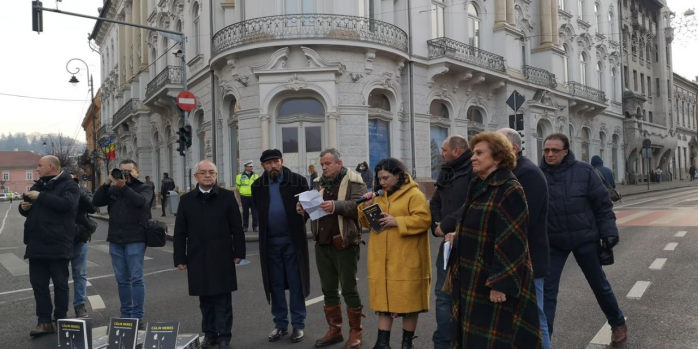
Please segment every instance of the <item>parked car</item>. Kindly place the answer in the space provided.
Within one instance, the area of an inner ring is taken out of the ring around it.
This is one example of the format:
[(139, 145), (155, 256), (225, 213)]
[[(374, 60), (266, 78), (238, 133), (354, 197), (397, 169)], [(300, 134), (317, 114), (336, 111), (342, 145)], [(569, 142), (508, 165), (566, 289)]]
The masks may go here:
[(7, 194), (5, 193), (0, 193), (0, 201), (9, 201), (9, 198)]

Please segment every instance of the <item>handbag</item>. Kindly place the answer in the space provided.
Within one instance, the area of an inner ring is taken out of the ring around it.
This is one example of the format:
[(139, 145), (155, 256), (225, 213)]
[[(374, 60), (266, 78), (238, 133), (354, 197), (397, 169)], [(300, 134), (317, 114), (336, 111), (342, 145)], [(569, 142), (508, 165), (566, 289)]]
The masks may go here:
[(622, 196), (616, 189), (611, 187), (606, 180), (605, 176), (597, 168), (593, 169), (600, 178), (607, 189), (611, 200), (614, 202), (620, 201), (622, 198)]
[(168, 228), (166, 224), (162, 222), (155, 220), (149, 220), (146, 224), (145, 228), (146, 246), (149, 247), (162, 247), (166, 245)]
[(343, 246), (343, 239), (341, 235), (337, 235), (332, 238), (333, 246), (339, 251), (345, 250), (346, 249), (350, 247), (349, 245), (345, 246)]

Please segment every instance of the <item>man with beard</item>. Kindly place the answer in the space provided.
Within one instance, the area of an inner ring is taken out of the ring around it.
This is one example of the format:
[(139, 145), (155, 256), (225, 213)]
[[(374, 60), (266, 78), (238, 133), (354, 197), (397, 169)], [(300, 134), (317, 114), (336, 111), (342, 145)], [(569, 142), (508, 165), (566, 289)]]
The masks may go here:
[(282, 153), (277, 148), (263, 151), (260, 161), (265, 173), (252, 184), (252, 197), (259, 216), (259, 235), (260, 257), (265, 294), (272, 307), (275, 327), (268, 337), (270, 342), (275, 342), (287, 334), (289, 306), (286, 301), (285, 289), (289, 289), (291, 321), (293, 326), (291, 341), (296, 344), (304, 339), (304, 333), (306, 312), (305, 299), (310, 294), (309, 269), (309, 261), (306, 230), (305, 225), (306, 219), (297, 213), (296, 208), (298, 201), (297, 195), (308, 190), (308, 183), (304, 176), (292, 172), (283, 165)]
[(146, 240), (144, 227), (150, 217), (150, 201), (153, 195), (152, 188), (138, 180), (139, 171), (136, 163), (132, 160), (122, 160), (119, 165), (119, 169), (112, 170), (107, 181), (96, 192), (93, 199), (94, 207), (108, 206), (109, 224), (107, 239), (121, 304), (120, 317), (139, 319), (139, 330), (144, 328), (143, 318), (144, 314), (145, 289), (143, 269), (146, 246)]
[[(325, 201), (319, 207), (330, 214), (311, 222), (311, 228), (316, 241), (315, 254), (325, 304), (324, 309), (329, 329), (326, 334), (315, 342), (315, 347), (323, 347), (343, 341), (342, 328), (342, 312), (339, 291), (341, 283), (342, 295), (347, 307), (347, 315), (350, 327), (350, 334), (344, 348), (360, 348), (362, 341), (362, 304), (358, 290), (356, 277), (359, 259), (362, 228), (359, 223), (356, 200), (360, 200), (367, 190), (361, 175), (343, 166), (340, 152), (333, 148), (320, 152), (320, 159), (323, 172), (322, 176), (316, 179), (313, 184)], [(299, 202), (297, 208), (298, 213), (309, 218)]]
[(441, 154), (445, 162), (442, 167), (435, 184), (436, 190), (430, 201), (430, 208), (432, 215), (432, 234), (442, 240), (436, 262), (437, 276), (435, 289), (436, 301), (436, 309), (435, 314), (437, 322), (437, 328), (433, 335), (434, 349), (445, 349), (450, 347), (450, 332), (451, 296), (443, 292), (442, 288), (446, 277), (446, 271), (444, 267), (444, 246), (443, 239), (446, 233), (454, 232), (458, 223), (459, 214), (457, 212), (463, 205), (467, 196), (469, 184), (472, 178), (472, 166), (471, 161), (472, 153), (465, 138), (459, 135), (454, 135), (449, 137), (443, 142)]

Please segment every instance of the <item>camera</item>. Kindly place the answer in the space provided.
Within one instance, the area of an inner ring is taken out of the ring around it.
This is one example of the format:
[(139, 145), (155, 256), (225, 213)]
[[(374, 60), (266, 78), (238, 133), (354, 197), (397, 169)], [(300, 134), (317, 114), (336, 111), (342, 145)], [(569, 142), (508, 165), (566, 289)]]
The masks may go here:
[(130, 173), (128, 171), (122, 170), (118, 168), (114, 168), (111, 172), (111, 174), (112, 178), (117, 179), (121, 179), (128, 180), (129, 178)]
[(31, 203), (31, 199), (25, 194), (24, 195), (23, 193), (22, 198), (24, 202), (28, 202)]

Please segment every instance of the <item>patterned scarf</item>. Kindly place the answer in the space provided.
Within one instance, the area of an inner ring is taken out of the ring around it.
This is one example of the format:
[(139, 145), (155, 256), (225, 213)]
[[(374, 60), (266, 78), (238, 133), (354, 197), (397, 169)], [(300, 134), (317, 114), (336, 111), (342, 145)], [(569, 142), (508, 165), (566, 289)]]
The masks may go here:
[(344, 166), (342, 168), (338, 174), (333, 178), (320, 177), (319, 182), (321, 187), (325, 187), (329, 190), (331, 190), (333, 185), (339, 185), (344, 176), (347, 174), (347, 170)]

